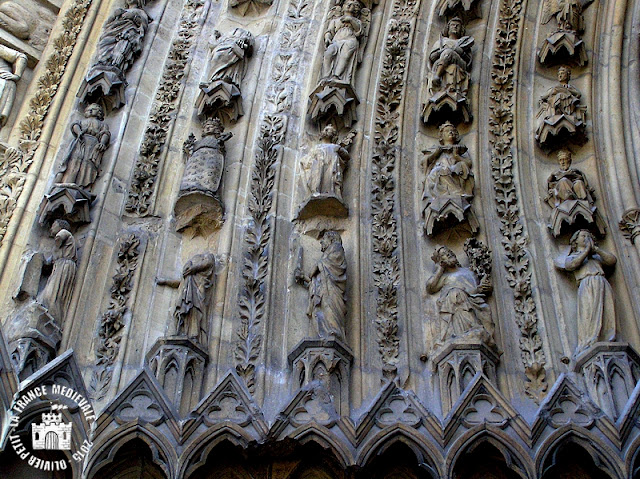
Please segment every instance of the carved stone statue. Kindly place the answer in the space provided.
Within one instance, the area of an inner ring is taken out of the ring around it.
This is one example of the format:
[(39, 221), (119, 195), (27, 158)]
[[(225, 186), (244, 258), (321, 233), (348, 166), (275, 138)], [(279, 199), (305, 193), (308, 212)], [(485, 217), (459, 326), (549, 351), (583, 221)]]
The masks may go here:
[(174, 210), (177, 220), (176, 230), (180, 231), (186, 228), (194, 228), (194, 234), (205, 233), (208, 228), (216, 229), (222, 224), (223, 212), (223, 206), (217, 194), (220, 184), (224, 168), (225, 142), (233, 135), (229, 132), (225, 133), (221, 121), (217, 118), (211, 118), (204, 123), (202, 138), (196, 142), (193, 134), (185, 144), (185, 152), (188, 156), (180, 187), (178, 198)]
[(87, 103), (103, 98), (115, 109), (120, 108), (124, 103), (124, 89), (127, 83), (125, 75), (143, 49), (143, 41), (151, 19), (144, 9), (145, 0), (125, 0), (125, 8), (117, 8), (114, 13), (107, 21), (97, 47), (96, 61), (92, 66), (87, 75), (78, 95)]
[(323, 54), (321, 74), (318, 84), (310, 96), (311, 103), (310, 113), (313, 120), (319, 122), (330, 122), (342, 126), (349, 127), (356, 121), (355, 108), (359, 102), (353, 88), (353, 82), (357, 65), (361, 62), (368, 35), (371, 18), (371, 10), (367, 8), (358, 0), (335, 0), (330, 10), (324, 37), (325, 50)]
[(586, 139), (586, 106), (581, 104), (581, 92), (569, 83), (571, 76), (571, 68), (562, 65), (558, 70), (558, 78), (559, 84), (549, 89), (540, 99), (540, 107), (537, 116), (537, 125), (535, 139), (542, 148), (552, 148), (569, 141), (582, 145)]
[(90, 190), (98, 176), (103, 155), (109, 145), (111, 135), (108, 127), (104, 122), (104, 111), (100, 105), (93, 103), (87, 106), (84, 113), (85, 119), (72, 124), (71, 131), (74, 137), (67, 154), (64, 159), (60, 171), (56, 174), (55, 183), (69, 183)]
[(13, 107), (17, 88), (17, 82), (21, 79), (27, 64), (27, 56), (23, 53), (0, 44), (0, 127), (5, 125)]
[(302, 272), (301, 257), (295, 272), (296, 281), (302, 284), (309, 289), (309, 299), (307, 315), (316, 325), (318, 336), (323, 339), (337, 339), (345, 342), (346, 311), (346, 262), (345, 253), (339, 232), (326, 230), (320, 239), (322, 255), (311, 274), (307, 276)]
[(577, 303), (577, 327), (578, 345), (575, 352), (575, 357), (597, 341), (614, 341), (616, 334), (616, 322), (613, 293), (610, 285), (605, 276), (603, 267), (613, 267), (618, 259), (612, 254), (597, 246), (592, 233), (587, 230), (579, 230), (571, 237), (569, 253), (559, 258), (556, 262), (557, 268), (573, 273), (578, 284)]
[(216, 31), (217, 44), (213, 47), (213, 54), (211, 62), (211, 72), (209, 81), (200, 84), (201, 92), (197, 100), (198, 115), (226, 117), (231, 121), (235, 121), (243, 115), (242, 102), (241, 83), (246, 73), (249, 58), (252, 56), (254, 41), (252, 34), (248, 31), (240, 28), (235, 28), (231, 35), (222, 35)]
[(34, 14), (22, 5), (10, 0), (0, 4), (0, 28), (12, 34), (16, 37), (23, 40), (27, 40), (35, 28), (37, 22)]
[(456, 121), (460, 120), (466, 123), (470, 122), (472, 118), (468, 102), (467, 95), (469, 90), (472, 64), (472, 47), (475, 39), (465, 35), (465, 29), (462, 19), (455, 17), (449, 21), (440, 38), (434, 45), (429, 54), (429, 64), (430, 72), (428, 82), (428, 91), (429, 99), (424, 105), (422, 114), (424, 123), (428, 123), (445, 119)]
[(315, 145), (311, 151), (301, 162), (302, 170), (302, 185), (305, 199), (298, 214), (298, 219), (305, 219), (317, 215), (323, 215), (341, 217), (347, 216), (348, 210), (343, 201), (342, 196), (344, 173), (350, 159), (349, 154), (344, 146), (338, 143), (338, 135), (334, 125), (327, 125), (322, 131), (320, 139), (322, 143)]
[(479, 274), (466, 267), (462, 267), (456, 257), (455, 253), (446, 246), (441, 246), (434, 252), (432, 259), (437, 265), (436, 271), (427, 282), (427, 293), (432, 294), (440, 293), (437, 304), (440, 322), (440, 334), (436, 344), (442, 345), (454, 339), (473, 342), (480, 342), (489, 346), (494, 346), (494, 324), (492, 320), (490, 311), (485, 299), (492, 290), (491, 280), (489, 275), (477, 268)]
[(546, 38), (538, 55), (541, 63), (547, 65), (563, 61), (570, 61), (584, 66), (587, 62), (586, 48), (580, 36), (585, 27), (584, 22), (583, 10), (591, 4), (594, 0), (545, 0), (543, 5), (542, 24), (546, 24), (555, 17), (558, 28), (552, 35)]
[(595, 190), (590, 187), (584, 174), (579, 170), (571, 168), (572, 154), (569, 149), (560, 149), (557, 154), (560, 169), (549, 176), (547, 181), (548, 193), (545, 200), (553, 210), (550, 220), (550, 228), (556, 237), (560, 235), (564, 224), (572, 225), (580, 218), (584, 219), (587, 223), (596, 226), (602, 235), (606, 230), (605, 224), (598, 212), (595, 205)]
[(423, 192), (423, 211), (425, 234), (430, 236), (448, 219), (461, 222), (468, 218), (472, 231), (478, 231), (478, 222), (471, 208), (471, 202), (473, 198), (474, 180), (472, 169), (472, 163), (466, 146), (460, 144), (460, 136), (454, 124), (447, 122), (440, 126), (440, 145), (424, 152), (423, 169), (425, 177)]
[(38, 301), (48, 310), (50, 315), (58, 321), (62, 321), (70, 303), (73, 292), (77, 267), (77, 249), (75, 240), (71, 232), (69, 223), (62, 220), (55, 220), (52, 225), (50, 231), (55, 240), (56, 249), (46, 263), (52, 265), (52, 271), (47, 279), (45, 287), (38, 296)]
[(77, 249), (75, 240), (66, 221), (56, 219), (51, 226), (50, 233), (55, 241), (55, 249), (48, 255), (42, 252), (31, 253), (23, 263), (19, 286), (13, 297), (18, 303), (22, 303), (7, 321), (7, 334), (13, 362), (20, 379), (24, 379), (54, 358), (62, 335), (62, 323), (71, 301), (74, 289), (77, 267)]
[(199, 344), (206, 347), (208, 339), (207, 308), (209, 298), (207, 294), (213, 283), (214, 278), (215, 256), (209, 252), (193, 256), (184, 266), (182, 274), (183, 278), (180, 287), (180, 296), (173, 315), (175, 322), (174, 336), (186, 336), (193, 339)]

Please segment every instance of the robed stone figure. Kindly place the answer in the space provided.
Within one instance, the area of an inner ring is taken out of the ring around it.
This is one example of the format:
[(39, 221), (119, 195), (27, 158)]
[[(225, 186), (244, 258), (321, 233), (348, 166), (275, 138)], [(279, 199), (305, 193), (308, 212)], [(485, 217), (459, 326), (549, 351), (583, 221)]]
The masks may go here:
[(345, 342), (346, 302), (346, 262), (345, 253), (339, 233), (335, 231), (325, 231), (320, 240), (322, 255), (309, 276), (304, 275), (300, 264), (295, 271), (296, 280), (308, 288), (309, 296), (307, 315), (316, 326), (318, 336), (323, 339), (337, 339)]

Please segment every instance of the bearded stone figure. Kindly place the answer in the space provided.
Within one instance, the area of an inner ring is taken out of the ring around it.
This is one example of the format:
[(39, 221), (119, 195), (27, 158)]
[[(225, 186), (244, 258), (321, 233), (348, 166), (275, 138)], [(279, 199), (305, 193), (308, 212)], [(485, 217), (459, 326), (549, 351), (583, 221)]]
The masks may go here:
[(125, 75), (137, 57), (141, 54), (143, 47), (143, 41), (151, 19), (144, 9), (145, 0), (125, 0), (125, 8), (117, 8), (114, 13), (107, 21), (97, 47), (96, 61), (90, 69), (78, 95), (86, 102), (97, 100), (102, 97), (114, 97), (110, 104), (114, 108), (118, 108), (124, 105), (124, 89), (126, 85)]
[(560, 269), (568, 272), (572, 272), (578, 285), (577, 300), (577, 329), (578, 345), (573, 356), (577, 356), (598, 341), (614, 341), (616, 336), (616, 320), (613, 291), (605, 276), (605, 271), (603, 267), (613, 267), (617, 261), (617, 257), (598, 246), (591, 232), (587, 230), (578, 230), (570, 239), (570, 252), (556, 261), (556, 266)]
[(175, 327), (174, 336), (186, 336), (194, 340), (200, 345), (206, 347), (208, 339), (207, 308), (209, 299), (208, 293), (213, 284), (215, 261), (214, 255), (210, 253), (202, 253), (194, 256), (184, 265), (180, 287), (180, 298), (174, 312)]
[(14, 104), (17, 87), (17, 82), (21, 79), (27, 65), (27, 56), (23, 53), (0, 44), (0, 128), (6, 124)]
[(550, 175), (547, 181), (548, 193), (545, 200), (553, 210), (549, 225), (555, 237), (560, 235), (564, 224), (571, 225), (581, 218), (597, 226), (602, 235), (606, 230), (605, 224), (595, 206), (595, 191), (588, 183), (586, 176), (579, 170), (571, 168), (572, 160), (572, 152), (567, 149), (560, 149), (557, 154), (560, 169)]
[(248, 31), (237, 27), (230, 35), (221, 35), (219, 31), (215, 33), (219, 40), (213, 49), (211, 72), (208, 82), (199, 84), (201, 91), (196, 104), (199, 115), (213, 115), (219, 117), (224, 114), (231, 121), (235, 121), (243, 115), (242, 102), (241, 83), (247, 71), (248, 60), (252, 55), (254, 44), (253, 35)]
[(425, 233), (429, 236), (433, 234), (439, 223), (452, 216), (458, 222), (464, 221), (467, 216), (472, 230), (476, 231), (478, 227), (477, 220), (471, 209), (471, 200), (473, 199), (474, 181), (471, 158), (465, 145), (460, 144), (460, 137), (456, 127), (452, 123), (447, 122), (440, 126), (440, 144), (433, 149), (425, 151), (423, 166), (425, 176), (423, 194), (423, 215), (425, 222)]
[(429, 61), (430, 73), (428, 81), (428, 90), (429, 98), (423, 109), (423, 120), (426, 124), (440, 117), (452, 120), (460, 119), (466, 123), (472, 120), (467, 97), (469, 91), (472, 62), (472, 47), (475, 39), (465, 35), (465, 29), (463, 21), (458, 17), (454, 17), (449, 21), (440, 38), (434, 45), (429, 54)]
[(558, 78), (559, 84), (549, 89), (540, 99), (540, 106), (537, 116), (536, 140), (542, 148), (552, 148), (558, 145), (571, 141), (577, 144), (582, 144), (586, 139), (586, 106), (581, 104), (581, 92), (569, 83), (571, 76), (571, 68), (562, 65), (558, 70)]
[(322, 339), (337, 339), (345, 342), (346, 312), (346, 262), (345, 253), (339, 232), (334, 231), (325, 231), (320, 240), (322, 255), (310, 275), (306, 276), (303, 272), (300, 263), (296, 269), (295, 279), (309, 289), (309, 300), (307, 314), (317, 328), (317, 334)]
[(339, 216), (345, 216), (349, 213), (343, 202), (342, 193), (344, 178), (344, 173), (350, 159), (349, 154), (345, 148), (338, 143), (338, 135), (334, 126), (328, 125), (323, 129), (320, 137), (321, 143), (314, 146), (310, 153), (302, 161), (302, 184), (305, 198), (301, 209), (298, 215), (298, 219), (305, 219), (316, 215)]
[(103, 155), (109, 145), (111, 135), (108, 127), (104, 122), (104, 111), (100, 105), (93, 103), (87, 106), (84, 113), (85, 119), (72, 124), (71, 129), (74, 138), (64, 159), (60, 170), (56, 175), (55, 179), (56, 183), (64, 183), (73, 184), (82, 188), (90, 190), (98, 176)]
[(426, 288), (429, 294), (440, 293), (436, 303), (439, 312), (440, 324), (440, 332), (437, 344), (441, 345), (451, 340), (458, 339), (474, 341), (479, 341), (489, 346), (495, 345), (494, 336), (494, 324), (492, 320), (490, 311), (485, 299), (492, 289), (490, 279), (487, 275), (480, 279), (470, 268), (462, 267), (453, 251), (445, 246), (441, 246), (434, 252), (432, 259), (437, 265), (436, 271), (427, 282)]

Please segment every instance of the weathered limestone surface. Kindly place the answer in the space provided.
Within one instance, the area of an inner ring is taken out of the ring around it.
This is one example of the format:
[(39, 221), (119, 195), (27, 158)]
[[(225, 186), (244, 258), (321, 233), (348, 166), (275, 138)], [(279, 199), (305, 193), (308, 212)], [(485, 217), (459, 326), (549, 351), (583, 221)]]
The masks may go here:
[[(631, 478), (640, 476), (640, 215), (640, 0), (0, 0), (0, 291), (0, 414), (0, 477), (275, 478)], [(44, 460), (63, 461), (68, 469), (51, 472), (33, 467), (16, 452), (16, 437), (29, 443), (32, 428), (57, 400), (66, 406), (60, 416), (72, 424), (71, 451), (32, 451)], [(58, 384), (79, 392), (96, 414), (91, 418), (56, 394), (36, 398), (13, 423), (10, 412), (22, 395)]]

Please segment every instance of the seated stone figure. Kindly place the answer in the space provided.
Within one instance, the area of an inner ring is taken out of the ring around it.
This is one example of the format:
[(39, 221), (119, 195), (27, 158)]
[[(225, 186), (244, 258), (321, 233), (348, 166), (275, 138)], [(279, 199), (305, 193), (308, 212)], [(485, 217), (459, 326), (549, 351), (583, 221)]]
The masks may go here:
[(489, 276), (478, 277), (475, 272), (469, 268), (461, 266), (454, 252), (446, 246), (441, 246), (434, 252), (432, 259), (437, 265), (437, 270), (427, 282), (427, 293), (432, 294), (440, 293), (436, 302), (440, 321), (440, 333), (435, 346), (444, 344), (452, 340), (458, 340), (483, 343), (489, 346), (494, 346), (494, 324), (492, 320), (490, 311), (485, 299), (492, 289)]
[(580, 171), (571, 167), (572, 159), (572, 152), (567, 149), (560, 149), (557, 154), (560, 169), (550, 175), (547, 181), (548, 191), (545, 201), (553, 209), (549, 226), (556, 238), (562, 233), (563, 226), (572, 225), (579, 219), (583, 219), (586, 223), (595, 226), (602, 235), (606, 230), (604, 222), (597, 211), (595, 204), (595, 191), (589, 184), (584, 174)]
[(579, 144), (586, 142), (586, 106), (581, 103), (581, 92), (569, 83), (571, 76), (571, 68), (563, 66), (558, 69), (558, 78), (559, 84), (550, 88), (540, 99), (540, 106), (537, 116), (537, 125), (535, 139), (542, 148), (552, 148), (569, 141)]
[(472, 231), (476, 231), (478, 226), (477, 220), (471, 208), (471, 200), (473, 199), (474, 179), (471, 160), (466, 146), (460, 144), (460, 136), (454, 124), (447, 122), (440, 126), (440, 144), (433, 149), (425, 151), (423, 165), (425, 177), (423, 192), (423, 211), (425, 234), (431, 237), (446, 221), (461, 222), (468, 219)]

